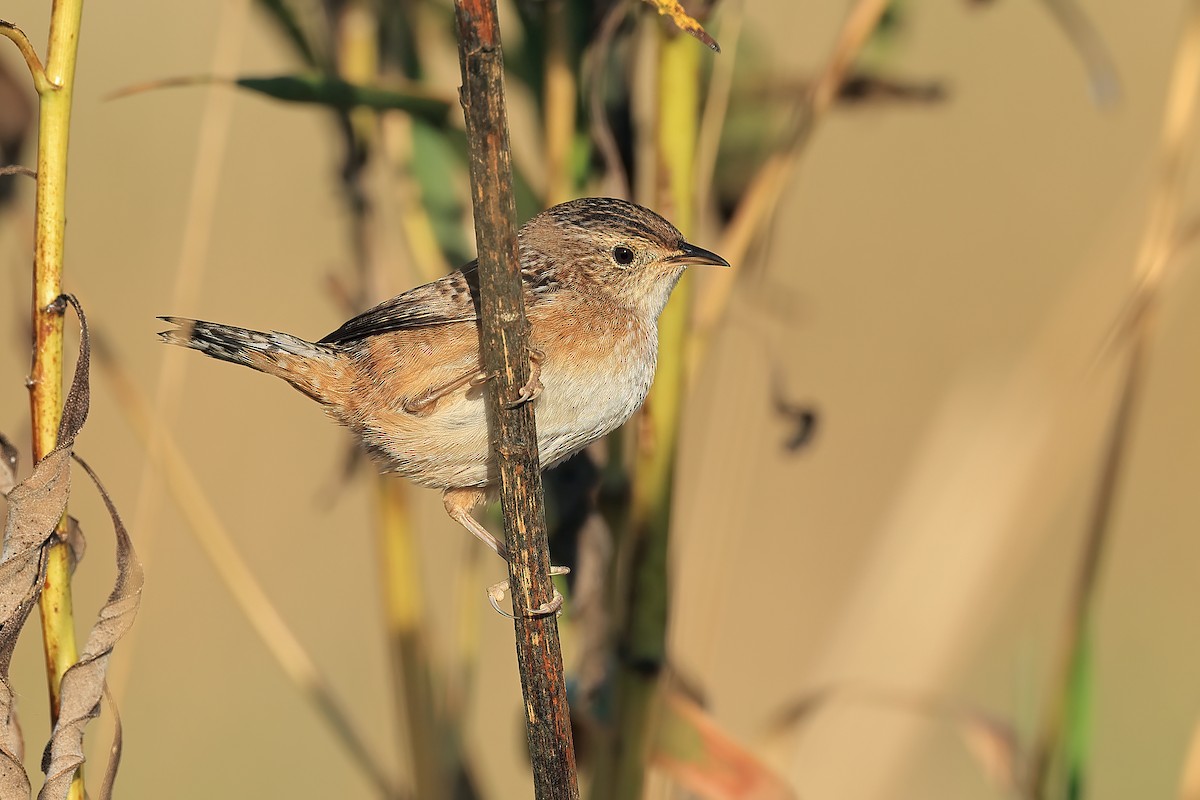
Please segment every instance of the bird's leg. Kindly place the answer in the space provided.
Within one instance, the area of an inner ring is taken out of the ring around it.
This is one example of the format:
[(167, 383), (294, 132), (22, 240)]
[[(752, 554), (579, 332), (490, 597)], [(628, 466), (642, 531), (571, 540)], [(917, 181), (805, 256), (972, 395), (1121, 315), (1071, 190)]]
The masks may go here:
[(444, 384), (429, 389), (420, 395), (405, 402), (403, 407), (406, 412), (413, 414), (421, 414), (432, 410), (438, 400), (464, 386), (473, 388), (487, 381), (489, 377), (486, 373), (476, 370), (467, 372)]
[(529, 352), (531, 371), (529, 380), (519, 389), (517, 400), (507, 405), (508, 409), (514, 409), (537, 398), (545, 388), (540, 379), (545, 353), (540, 349), (530, 345)]
[(486, 499), (487, 494), (484, 489), (474, 488), (448, 488), (443, 491), (443, 504), (450, 518), (457, 522), (488, 546), (503, 559), (507, 560), (505, 544), (494, 536), (471, 515), (471, 511)]
[[(494, 536), (471, 515), (471, 511), (486, 499), (487, 491), (480, 488), (448, 488), (443, 491), (444, 507), (450, 517), (487, 545), (502, 558), (507, 561), (507, 553), (504, 543)], [(556, 590), (552, 599), (538, 607), (527, 612), (528, 617), (539, 617), (558, 613), (561, 609), (564, 601), (560, 593)], [(505, 616), (513, 617), (499, 607), (499, 602), (509, 588), (509, 581), (505, 580), (491, 586), (486, 590), (489, 600), (495, 610)], [(569, 568), (553, 566), (549, 569), (551, 575), (563, 575), (569, 573)]]

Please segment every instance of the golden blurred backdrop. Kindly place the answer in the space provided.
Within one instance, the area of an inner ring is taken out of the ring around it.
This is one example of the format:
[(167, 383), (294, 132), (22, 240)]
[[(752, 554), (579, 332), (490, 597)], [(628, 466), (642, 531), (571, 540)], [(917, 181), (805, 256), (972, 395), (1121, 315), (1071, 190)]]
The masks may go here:
[[(687, 406), (672, 545), (671, 662), (724, 728), (769, 761), (804, 799), (1002, 798), (946, 716), (912, 710), (928, 697), (1006, 719), (1026, 743), (1036, 734), (1120, 387), (1121, 349), (1103, 349), (1127, 300), (1155, 182), (1163, 103), (1187, 3), (1083, 2), (1120, 73), (1120, 99), (1098, 106), (1079, 56), (1041, 3), (907, 3), (907, 24), (873, 59), (894, 76), (943, 86), (940, 102), (877, 102), (838, 106), (820, 126), (748, 264)], [(142, 392), (151, 397), (168, 363), (183, 383), (170, 430), (241, 552), (389, 770), (407, 776), (403, 729), (394, 717), (371, 494), (364, 480), (340, 481), (349, 439), (296, 392), (263, 376), (159, 346), (157, 314), (177, 314), (318, 338), (347, 316), (329, 296), (328, 276), (347, 273), (352, 259), (333, 126), (321, 111), (212, 86), (180, 87), (106, 100), (113, 91), (152, 80), (189, 75), (266, 75), (293, 72), (296, 64), (259, 10), (243, 0), (188, 4), (135, 1), (86, 8), (71, 145), (66, 283)], [(126, 736), (119, 797), (371, 797), (372, 788), (270, 656), (219, 580), (126, 422), (109, 380), (95, 372), (91, 420), (77, 443), (121, 508), (148, 571), (135, 633), (116, 649), (112, 676)], [(1200, 537), (1199, 317), (1187, 312), (1199, 295), (1190, 252), (1173, 261), (1115, 506), (1094, 621), (1088, 797), (1100, 800), (1176, 797), (1199, 707)], [(478, 591), (478, 671), (464, 741), (485, 798), (530, 797), (511, 624), (485, 610), (482, 587), (500, 577), (503, 565), (488, 557)], [(28, 452), (27, 334), (33, 191), (29, 180), (0, 220), (0, 427)], [(829, 52), (848, 3), (746, 2), (741, 53), (784, 82), (811, 79)], [(436, 492), (415, 491), (423, 579), (439, 652), (455, 648), (463, 554), (479, 546), (444, 516)], [(71, 504), (89, 534), (89, 557), (76, 576), (81, 631), (109, 590), (112, 539), (95, 493), (79, 480)], [(39, 635), (31, 624), (18, 649), (13, 673), (34, 773), (47, 726)], [(539, 145), (529, 97), (510, 84), (515, 149), (537, 182)], [(812, 443), (792, 453), (777, 394), (820, 413)], [(9, 0), (0, 14), (44, 43), (49, 3)], [(847, 692), (789, 731), (769, 730), (779, 714), (830, 686)], [(399, 234), (386, 235), (389, 293), (418, 282)], [(450, 97), (460, 80), (451, 50), (428, 78)], [(90, 770), (101, 770), (110, 713), (90, 733)], [(176, 275), (190, 259), (196, 283), (181, 307)], [(15, 48), (1, 47), (4, 68), (26, 77)], [(721, 39), (723, 2), (708, 26)], [(1182, 217), (1200, 207), (1189, 189)]]

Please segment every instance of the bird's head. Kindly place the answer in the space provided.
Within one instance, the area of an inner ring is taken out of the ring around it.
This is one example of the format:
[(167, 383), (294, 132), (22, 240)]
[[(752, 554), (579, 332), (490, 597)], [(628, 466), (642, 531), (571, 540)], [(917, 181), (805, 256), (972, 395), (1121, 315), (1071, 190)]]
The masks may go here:
[(721, 256), (687, 242), (677, 228), (656, 213), (634, 203), (612, 198), (585, 198), (557, 205), (534, 217), (521, 230), (522, 245), (537, 252), (555, 272), (570, 271), (574, 280), (596, 283), (623, 305), (658, 316), (685, 268), (692, 265), (730, 266)]

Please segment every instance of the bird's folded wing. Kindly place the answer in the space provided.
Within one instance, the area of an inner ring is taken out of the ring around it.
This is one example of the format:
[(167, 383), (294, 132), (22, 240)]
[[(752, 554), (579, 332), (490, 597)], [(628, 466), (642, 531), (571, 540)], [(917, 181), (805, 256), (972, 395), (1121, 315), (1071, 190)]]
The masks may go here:
[(434, 282), (417, 287), (384, 302), (348, 321), (335, 331), (321, 339), (320, 343), (346, 343), (387, 332), (473, 321), (477, 319), (478, 280), (476, 261)]

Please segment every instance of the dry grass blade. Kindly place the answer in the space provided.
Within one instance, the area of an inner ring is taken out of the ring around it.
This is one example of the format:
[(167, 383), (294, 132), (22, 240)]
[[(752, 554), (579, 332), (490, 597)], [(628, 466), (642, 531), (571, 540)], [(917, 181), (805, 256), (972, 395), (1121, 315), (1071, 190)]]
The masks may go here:
[(656, 8), (659, 14), (670, 18), (675, 25), (680, 29), (694, 37), (716, 52), (721, 52), (720, 46), (712, 36), (707, 33), (699, 22), (689, 15), (678, 0), (644, 0), (649, 4)]
[[(117, 577), (112, 591), (89, 635), (79, 661), (64, 673), (61, 685), (60, 713), (49, 744), (45, 770), (48, 777), (39, 794), (39, 800), (67, 797), (75, 773), (85, 760), (83, 746), (84, 730), (88, 721), (99, 714), (101, 696), (105, 693), (105, 676), (109, 660), (116, 643), (131, 627), (139, 607), (144, 579), (143, 570), (134, 553), (131, 540), (109, 495), (95, 473), (85, 461), (75, 456), (76, 460), (94, 482), (111, 517), (116, 539)], [(115, 773), (116, 765), (110, 761), (107, 773)]]
[[(83, 312), (75, 299), (64, 295), (56, 303), (60, 310), (70, 301), (78, 313), (82, 330), (80, 352), (70, 390), (64, 405), (57, 447), (37, 464), (29, 477), (6, 492), (9, 507), (4, 536), (4, 549), (0, 561), (0, 797), (29, 796), (30, 784), (22, 765), (23, 743), (15, 712), (15, 696), (8, 683), (8, 671), (18, 636), (39, 597), (45, 573), (46, 548), (65, 512), (70, 490), (70, 457), (74, 440), (87, 418), (89, 401), (88, 376), (90, 353), (88, 330)], [(0, 485), (11, 485), (15, 473), (16, 451), (5, 439), (0, 445), (3, 456)], [(74, 770), (65, 778), (69, 789)]]
[(1072, 0), (1042, 0), (1044, 4), (1077, 51), (1084, 65), (1093, 99), (1097, 105), (1111, 105), (1120, 99), (1120, 82), (1114, 61), (1105, 43), (1082, 8)]
[(588, 94), (590, 129), (595, 145), (606, 168), (604, 176), (606, 191), (613, 196), (627, 198), (631, 196), (630, 180), (615, 136), (607, 118), (605, 103), (607, 87), (607, 66), (616, 34), (628, 15), (629, 5), (625, 3), (615, 3), (605, 16), (586, 56), (590, 83)]
[[(743, 260), (778, 207), (780, 198), (790, 182), (801, 155), (824, 114), (830, 109), (852, 66), (889, 6), (888, 0), (857, 0), (841, 29), (837, 41), (824, 67), (808, 93), (796, 110), (794, 127), (784, 147), (767, 158), (751, 180), (729, 224), (724, 231), (718, 250), (730, 263), (737, 264)], [(689, 356), (690, 363), (701, 363), (707, 350), (712, 330), (727, 308), (739, 270), (727, 270), (712, 275), (697, 300), (694, 316), (697, 339)]]
[(1176, 51), (1161, 131), (1158, 182), (1154, 191), (1135, 268), (1133, 296), (1129, 306), (1134, 312), (1121, 321), (1127, 352), (1122, 383), (1102, 461), (1081, 558), (1070, 597), (1063, 641), (1058, 653), (1030, 769), (1028, 790), (1032, 796), (1042, 796), (1062, 746), (1063, 732), (1070, 716), (1073, 668), (1085, 645), (1102, 565), (1112, 527), (1113, 509), (1144, 382), (1165, 269), (1179, 240), (1179, 215), (1196, 122), (1197, 96), (1200, 91), (1200, 1), (1194, 0), (1187, 5), (1187, 19)]
[(721, 34), (730, 48), (723, 58), (716, 61), (713, 65), (712, 75), (704, 102), (696, 149), (695, 183), (697, 194), (696, 207), (701, 218), (710, 208), (720, 144), (732, 95), (734, 70), (737, 63), (738, 45), (745, 16), (745, 0), (726, 4), (722, 19)]
[[(372, 754), (365, 737), (358, 733), (347, 711), (337, 699), (327, 680), (272, 602), (241, 556), (170, 433), (164, 430), (158, 451), (149, 453), (163, 471), (163, 478), (193, 533), (247, 620), (297, 689), (307, 698), (355, 763), (382, 797), (400, 796), (387, 771)], [(121, 408), (142, 444), (148, 448), (152, 431), (150, 410), (146, 401), (106, 347), (97, 346), (98, 362), (109, 378)]]
[(1019, 783), (1024, 767), (1024, 754), (1019, 745), (1016, 731), (1010, 723), (984, 710), (956, 700), (914, 692), (879, 687), (829, 686), (811, 692), (795, 701), (777, 715), (768, 732), (770, 738), (779, 738), (813, 722), (816, 715), (835, 703), (856, 703), (894, 712), (920, 715), (949, 726), (958, 734), (972, 759), (992, 784), (1015, 796), (1019, 794)]

